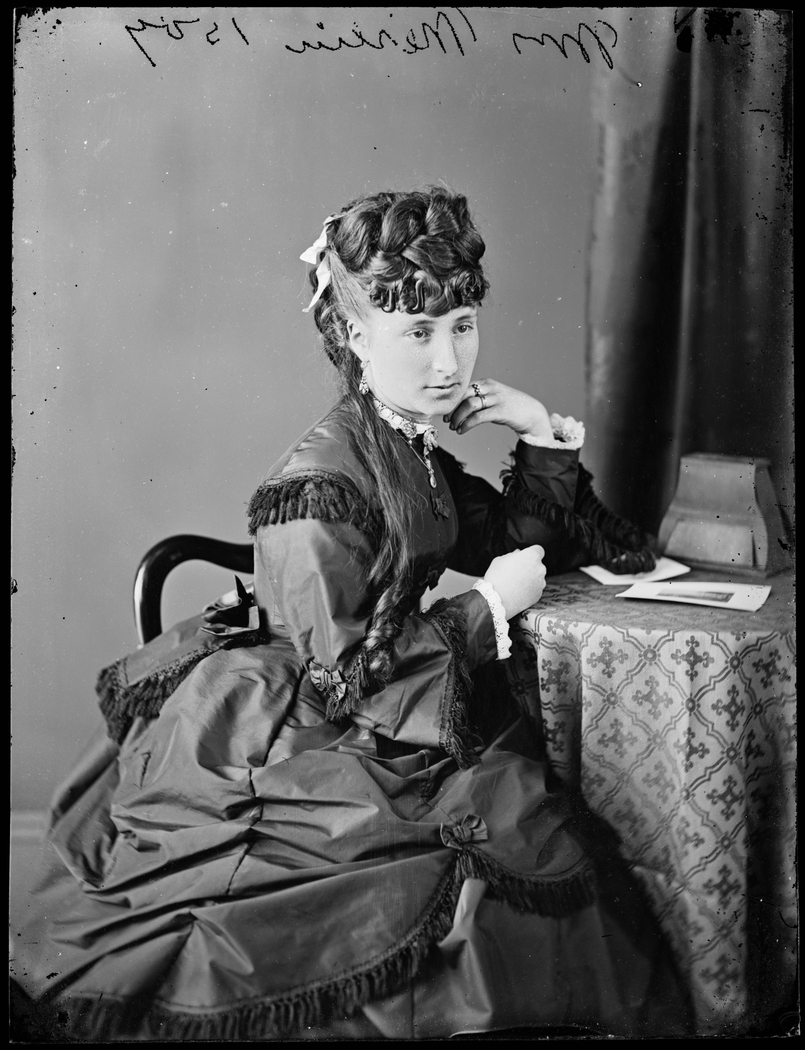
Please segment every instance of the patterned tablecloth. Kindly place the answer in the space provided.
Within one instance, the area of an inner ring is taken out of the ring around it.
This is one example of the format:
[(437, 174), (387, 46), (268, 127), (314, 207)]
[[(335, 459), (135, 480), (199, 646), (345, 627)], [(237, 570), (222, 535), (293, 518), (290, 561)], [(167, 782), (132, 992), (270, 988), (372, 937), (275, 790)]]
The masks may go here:
[(514, 645), (508, 671), (516, 696), (541, 725), (550, 766), (568, 787), (580, 788), (588, 804), (620, 834), (623, 852), (648, 892), (691, 989), (701, 1035), (746, 1032), (786, 1008), (787, 989), (796, 978), (797, 926), (795, 872), (795, 637), (792, 574), (756, 581), (693, 571), (684, 579), (771, 583), (773, 593), (757, 613), (730, 612), (707, 607), (616, 598), (622, 586), (601, 586), (581, 572), (551, 579), (539, 604), (513, 624)]

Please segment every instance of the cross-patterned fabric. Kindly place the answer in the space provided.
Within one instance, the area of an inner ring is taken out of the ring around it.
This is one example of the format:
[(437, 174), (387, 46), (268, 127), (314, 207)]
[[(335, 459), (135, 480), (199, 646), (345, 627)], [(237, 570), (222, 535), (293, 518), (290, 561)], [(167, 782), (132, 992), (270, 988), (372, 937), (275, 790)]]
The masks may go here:
[[(550, 767), (568, 787), (580, 788), (588, 804), (620, 834), (623, 850), (649, 895), (691, 989), (701, 1034), (723, 1033), (771, 1015), (783, 1001), (796, 969), (795, 822), (795, 639), (792, 577), (772, 577), (772, 595), (757, 613), (729, 612), (709, 607), (618, 599), (619, 586), (600, 586), (578, 572), (549, 581), (540, 603), (513, 624), (513, 651), (507, 668), (514, 693), (540, 724)], [(716, 574), (697, 572), (685, 579), (714, 579)]]

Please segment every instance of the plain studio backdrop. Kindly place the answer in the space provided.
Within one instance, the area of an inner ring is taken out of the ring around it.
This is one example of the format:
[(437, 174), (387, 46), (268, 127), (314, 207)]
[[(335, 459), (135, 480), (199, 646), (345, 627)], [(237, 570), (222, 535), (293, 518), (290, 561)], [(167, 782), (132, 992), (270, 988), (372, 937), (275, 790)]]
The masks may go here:
[[(492, 299), (482, 312), (477, 378), (491, 376), (536, 395), (550, 410), (583, 418), (585, 282), (596, 151), (591, 110), (593, 76), (614, 39), (594, 9), (352, 8), (55, 8), (19, 18), (16, 53), (14, 265), (13, 690), (13, 808), (41, 810), (100, 720), (93, 689), (97, 671), (136, 646), (130, 593), (137, 564), (150, 545), (184, 531), (247, 543), (245, 504), (273, 462), (334, 401), (334, 372), (319, 349), (313, 320), (302, 312), (311, 294), (301, 253), (318, 235), (325, 217), (362, 192), (443, 182), (466, 194), (485, 238)], [(183, 618), (233, 586), (231, 573), (188, 562), (169, 578), (163, 602), (163, 624)], [(442, 428), (443, 443), (473, 470), (496, 482), (515, 440), (505, 428), (485, 427), (460, 440)]]

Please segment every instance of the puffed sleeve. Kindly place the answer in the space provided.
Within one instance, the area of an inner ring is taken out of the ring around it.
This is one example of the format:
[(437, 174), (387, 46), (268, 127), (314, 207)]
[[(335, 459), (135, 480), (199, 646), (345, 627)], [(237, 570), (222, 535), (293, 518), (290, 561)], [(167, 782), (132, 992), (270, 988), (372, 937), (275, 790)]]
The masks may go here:
[[(364, 644), (375, 604), (366, 586), (375, 550), (370, 529), (355, 515), (341, 512), (332, 510), (332, 501), (324, 499), (293, 508), (294, 513), (272, 514), (254, 530), (258, 598), (262, 603), (270, 592), (271, 618), (284, 624), (310, 679), (327, 701), (327, 716), (334, 720), (347, 716), (359, 725), (406, 744), (443, 748), (463, 766), (473, 765), (475, 741), (469, 724), (470, 674), (478, 667), (497, 658), (493, 619), (487, 601), (475, 590), (437, 604), (425, 613), (412, 612), (405, 617), (391, 651), (391, 673), (381, 681), (371, 673)], [(308, 492), (321, 491), (321, 483), (311, 480)]]
[(504, 471), (502, 493), (483, 479), (467, 474), (454, 457), (439, 449), (439, 460), (456, 503), (459, 525), (458, 543), (448, 567), (464, 573), (482, 575), (493, 557), (537, 543), (544, 548), (547, 574), (563, 573), (593, 561), (615, 572), (640, 572), (654, 568), (654, 559), (638, 528), (609, 512), (592, 492), (592, 476), (579, 461), (578, 449), (534, 445), (518, 440), (509, 470)]

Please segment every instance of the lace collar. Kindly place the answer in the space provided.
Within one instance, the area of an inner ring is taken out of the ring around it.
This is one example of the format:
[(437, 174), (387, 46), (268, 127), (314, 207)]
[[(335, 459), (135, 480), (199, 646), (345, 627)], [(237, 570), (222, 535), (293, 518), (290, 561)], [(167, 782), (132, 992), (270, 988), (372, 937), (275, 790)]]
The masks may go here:
[(372, 400), (379, 415), (394, 429), (401, 433), (410, 443), (418, 436), (422, 435), (426, 454), (430, 452), (437, 446), (438, 436), (438, 430), (429, 423), (419, 423), (396, 412), (372, 395)]

